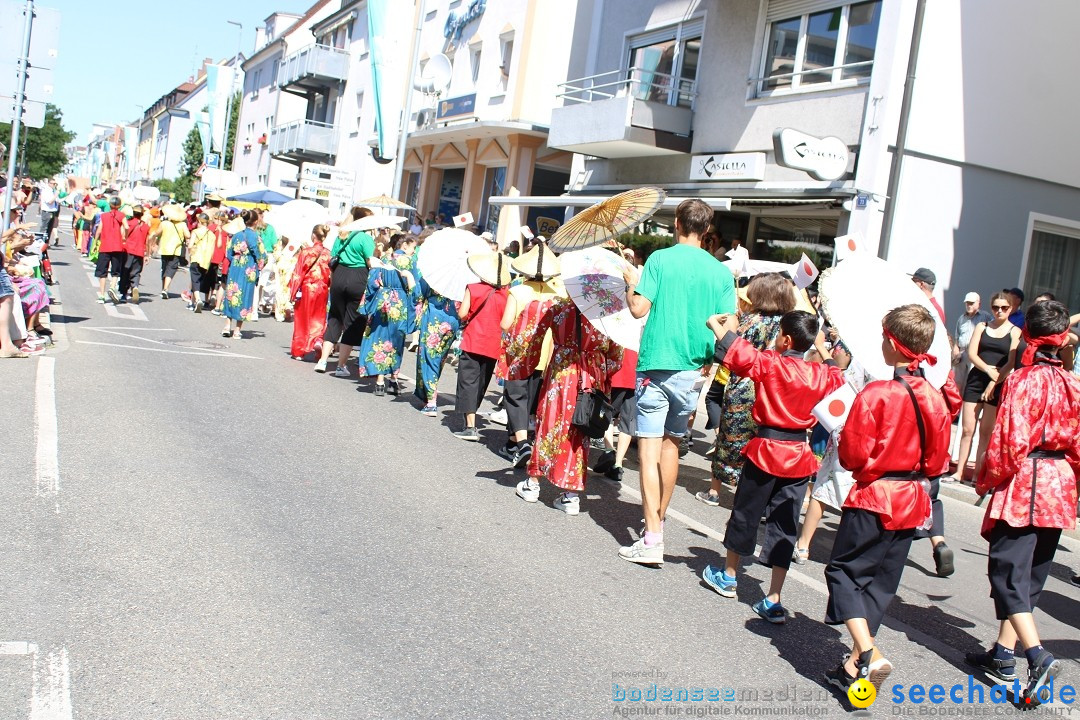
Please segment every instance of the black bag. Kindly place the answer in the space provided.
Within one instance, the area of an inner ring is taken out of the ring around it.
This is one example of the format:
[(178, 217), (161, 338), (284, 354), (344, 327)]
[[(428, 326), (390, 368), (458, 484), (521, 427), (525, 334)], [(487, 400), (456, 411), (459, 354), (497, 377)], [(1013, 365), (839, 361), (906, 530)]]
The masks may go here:
[[(585, 390), (581, 388), (581, 374), (579, 370), (579, 383), (577, 401), (571, 423), (575, 427), (583, 434), (591, 439), (598, 439), (603, 437), (611, 425), (614, 414), (614, 409), (608, 397), (598, 389)], [(576, 321), (579, 353), (582, 349), (581, 315), (579, 310)]]
[(332, 256), (329, 262), (329, 267), (332, 273), (340, 263), (340, 256), (347, 248), (351, 242), (353, 236), (351, 233), (349, 237), (345, 242), (338, 252), (338, 253)]

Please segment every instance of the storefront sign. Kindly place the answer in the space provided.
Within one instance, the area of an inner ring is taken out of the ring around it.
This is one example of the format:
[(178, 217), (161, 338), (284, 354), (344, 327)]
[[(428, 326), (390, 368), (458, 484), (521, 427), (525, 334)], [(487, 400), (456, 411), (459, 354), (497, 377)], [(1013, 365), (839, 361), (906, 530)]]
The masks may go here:
[(542, 236), (549, 238), (558, 230), (562, 223), (554, 218), (540, 216), (536, 218), (537, 233)]
[(475, 109), (476, 93), (468, 95), (452, 98), (438, 102), (437, 118), (441, 119), (443, 118), (466, 115), (473, 113)]
[(790, 128), (775, 130), (773, 137), (777, 165), (805, 171), (815, 179), (827, 181), (839, 179), (846, 173), (850, 158), (850, 150), (840, 138), (832, 137), (818, 138)]
[(486, 0), (472, 0), (467, 8), (463, 13), (449, 12), (444, 29), (444, 37), (451, 42), (455, 42), (459, 41), (466, 26), (473, 21), (478, 19), (484, 13)]
[(697, 155), (692, 157), (689, 179), (694, 180), (733, 181), (752, 180), (757, 181), (764, 180), (765, 175), (766, 155), (763, 151), (762, 152), (736, 153)]

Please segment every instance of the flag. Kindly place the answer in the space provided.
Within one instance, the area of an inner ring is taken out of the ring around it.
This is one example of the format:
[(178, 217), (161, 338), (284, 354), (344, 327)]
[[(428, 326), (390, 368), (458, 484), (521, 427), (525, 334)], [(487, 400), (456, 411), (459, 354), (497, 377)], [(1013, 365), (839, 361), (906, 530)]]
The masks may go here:
[(856, 391), (850, 383), (846, 383), (839, 388), (822, 399), (812, 410), (813, 414), (827, 431), (831, 433), (836, 429), (843, 426), (856, 396)]
[(460, 228), (474, 224), (474, 219), (471, 212), (468, 212), (454, 217), (454, 224), (456, 228)]
[(210, 145), (210, 128), (209, 113), (204, 111), (199, 113), (196, 120), (196, 125), (202, 144), (204, 157), (211, 152)]
[(852, 234), (839, 236), (835, 238), (835, 256), (837, 263), (856, 253), (865, 251), (865, 244), (861, 236)]
[[(406, 10), (411, 9), (412, 3), (405, 3), (398, 0), (368, 0), (367, 9), (372, 79), (372, 89), (376, 105), (376, 130), (378, 138), (378, 151), (381, 158), (392, 159), (396, 156), (401, 116), (403, 111), (409, 48), (401, 42), (401, 37), (409, 37), (402, 31), (411, 25), (412, 18)], [(410, 93), (412, 79), (408, 77)]]
[(232, 92), (236, 74), (236, 68), (228, 65), (208, 65), (206, 69), (208, 101), (208, 113), (211, 147), (204, 147), (205, 152), (221, 151), (226, 142), (226, 129), (228, 121), (228, 108), (229, 98)]
[(815, 281), (818, 276), (819, 272), (817, 268), (804, 252), (799, 261), (791, 267), (791, 271), (792, 277), (795, 284), (800, 290), (807, 288)]

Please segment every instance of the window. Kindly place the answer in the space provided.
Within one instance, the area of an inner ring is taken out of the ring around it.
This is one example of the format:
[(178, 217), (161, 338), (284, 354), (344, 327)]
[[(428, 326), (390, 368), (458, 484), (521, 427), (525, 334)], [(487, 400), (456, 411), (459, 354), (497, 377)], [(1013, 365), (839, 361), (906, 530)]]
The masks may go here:
[[(757, 92), (766, 94), (778, 91), (815, 90), (838, 86), (850, 86), (870, 79), (881, 12), (881, 0), (871, 0), (830, 7), (828, 0), (771, 0), (768, 13), (760, 81)], [(807, 12), (797, 14), (801, 8)]]
[(1030, 248), (1023, 287), (1029, 298), (1033, 298), (1042, 293), (1049, 292), (1068, 307), (1074, 308), (1080, 305), (1080, 226), (1069, 227), (1041, 222), (1036, 222), (1032, 230)]
[(355, 111), (356, 123), (355, 132), (359, 133), (362, 129), (362, 118), (364, 98), (364, 92), (356, 92), (356, 106)]
[(262, 70), (258, 68), (254, 73), (253, 77), (252, 86), (252, 91), (251, 96), (253, 100), (258, 97), (261, 85), (261, 78)]
[(498, 89), (505, 92), (508, 88), (508, 84), (514, 44), (513, 35), (509, 34), (501, 39), (501, 63), (499, 67), (500, 73), (498, 84)]
[(476, 86), (478, 82), (480, 72), (481, 52), (481, 45), (478, 43), (470, 47), (471, 75), (473, 85)]
[(484, 183), (484, 189), (479, 221), (479, 226), (485, 230), (493, 232), (497, 230), (500, 211), (500, 206), (491, 204), (488, 199), (493, 196), (500, 196), (505, 195), (507, 171), (507, 167), (492, 167), (487, 170)]
[(633, 97), (642, 100), (686, 107), (692, 107), (695, 93), (697, 72), (704, 24), (701, 18), (651, 31), (630, 38), (627, 71), (628, 91)]
[(278, 59), (274, 59), (272, 64), (271, 71), (271, 76), (270, 91), (276, 90), (278, 86), (277, 80), (280, 62)]
[(268, 176), (264, 174), (260, 174), (258, 177), (258, 184), (261, 185), (267, 185), (267, 182)]

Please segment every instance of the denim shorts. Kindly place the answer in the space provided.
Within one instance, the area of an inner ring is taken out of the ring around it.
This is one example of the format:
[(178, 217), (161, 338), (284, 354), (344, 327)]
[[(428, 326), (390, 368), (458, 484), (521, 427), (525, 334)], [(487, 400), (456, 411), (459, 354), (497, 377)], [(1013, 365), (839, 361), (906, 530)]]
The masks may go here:
[(637, 438), (683, 437), (686, 433), (689, 418), (697, 406), (699, 393), (693, 386), (701, 374), (698, 370), (673, 371), (652, 370), (638, 373), (636, 387), (637, 409)]
[(9, 274), (2, 268), (0, 268), (0, 298), (11, 296), (14, 294), (14, 288)]

